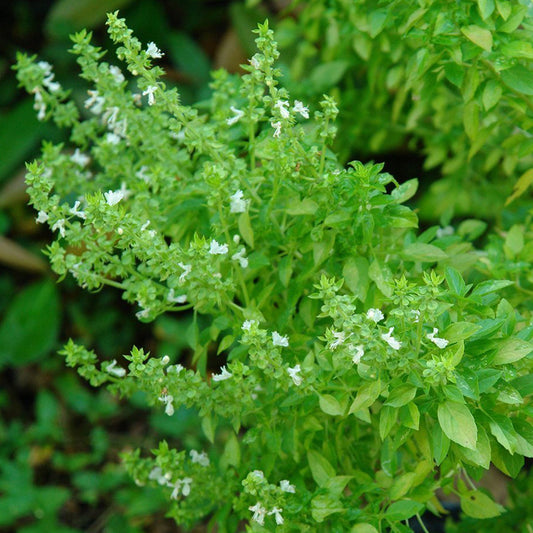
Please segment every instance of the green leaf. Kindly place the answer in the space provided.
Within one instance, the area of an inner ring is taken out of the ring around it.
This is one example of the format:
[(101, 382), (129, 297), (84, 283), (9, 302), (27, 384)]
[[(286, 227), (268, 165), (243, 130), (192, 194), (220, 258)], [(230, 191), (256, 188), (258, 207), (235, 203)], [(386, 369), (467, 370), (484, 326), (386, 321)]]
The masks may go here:
[(507, 198), (505, 205), (508, 205), (517, 198), (523, 195), (533, 183), (533, 167), (524, 172), (514, 185), (514, 189), (512, 195)]
[(368, 16), (369, 22), (369, 36), (373, 39), (381, 32), (385, 24), (389, 10), (384, 8), (372, 11)]
[(373, 526), (365, 523), (366, 524), (357, 524), (355, 525), (351, 528), (350, 533), (378, 533), (377, 529)]
[(254, 234), (248, 212), (247, 211), (242, 213), (239, 217), (238, 222), (239, 231), (243, 238), (250, 248), (254, 249)]
[(478, 491), (469, 491), (460, 495), (461, 507), (464, 513), (468, 516), (479, 519), (493, 518), (500, 515), (504, 511), (503, 507), (495, 503), (489, 496), (482, 492)]
[(510, 68), (501, 72), (501, 78), (508, 87), (518, 92), (529, 96), (533, 96), (533, 71), (530, 70), (522, 65), (518, 64)]
[(493, 364), (497, 365), (511, 363), (522, 359), (533, 351), (533, 343), (517, 338), (511, 338), (500, 344), (493, 360)]
[(490, 52), (492, 48), (493, 41), (491, 32), (487, 29), (474, 25), (470, 25), (465, 27), (461, 28), (461, 32), (472, 42), (486, 51)]
[(340, 512), (344, 512), (345, 510), (340, 501), (328, 495), (316, 495), (311, 501), (311, 514), (314, 520), (319, 523), (323, 522), (329, 515)]
[(322, 92), (336, 85), (341, 80), (349, 65), (348, 61), (344, 60), (336, 60), (324, 63), (323, 63), (314, 68), (309, 77), (309, 82), (317, 93)]
[(489, 423), (490, 430), (492, 434), (503, 447), (512, 454), (515, 452), (516, 440), (516, 433), (510, 420), (503, 415), (493, 414)]
[(415, 179), (411, 179), (403, 183), (398, 187), (391, 192), (391, 197), (394, 199), (395, 203), (401, 204), (412, 198), (416, 194), (418, 187), (418, 181), (415, 177)]
[(477, 439), (477, 429), (475, 421), (471, 413), (466, 405), (452, 401), (446, 401), (439, 405), (437, 414), (439, 423), (443, 431), (450, 440), (475, 451)]
[(390, 274), (385, 267), (381, 265), (377, 259), (374, 259), (368, 271), (369, 276), (375, 283), (378, 288), (385, 296), (390, 297), (392, 294), (392, 289), (390, 284), (385, 280), (391, 278), (387, 275), (383, 274)]
[(463, 115), (463, 121), (465, 132), (471, 141), (475, 140), (478, 133), (479, 127), (479, 104), (475, 101), (471, 101), (464, 106)]
[(314, 450), (308, 450), (307, 455), (308, 462), (314, 481), (321, 487), (325, 487), (331, 478), (335, 477), (335, 470), (325, 457), (324, 457), (318, 452)]
[(392, 428), (395, 424), (397, 420), (398, 414), (398, 409), (390, 406), (383, 406), (380, 412), (379, 428), (379, 432), (382, 442), (387, 436), (390, 432)]
[(504, 245), (504, 250), (506, 251), (506, 255), (512, 259), (520, 254), (524, 247), (524, 229), (520, 225), (516, 224), (511, 227), (507, 234)]
[(377, 381), (368, 382), (363, 385), (359, 388), (358, 392), (350, 408), (349, 413), (350, 414), (354, 413), (362, 409), (370, 407), (375, 401), (378, 398), (381, 391), (381, 383), (378, 379)]
[(309, 198), (305, 198), (305, 199), (294, 204), (286, 210), (287, 214), (292, 215), (312, 215), (316, 212), (318, 208), (318, 204)]
[(395, 502), (390, 505), (385, 513), (386, 518), (391, 521), (399, 521), (406, 520), (418, 513), (424, 508), (424, 504), (416, 501), (410, 500), (404, 500)]
[(469, 338), (481, 329), (480, 325), (468, 322), (462, 321), (451, 324), (443, 333), (443, 337), (447, 339), (451, 343), (453, 343)]
[(471, 296), (485, 296), (490, 293), (495, 292), (514, 284), (511, 280), (490, 280), (478, 284), (474, 289), (471, 294)]
[(481, 467), (485, 469), (489, 469), (491, 460), (491, 447), (489, 438), (486, 432), (481, 425), (478, 429), (478, 434), (476, 448), (477, 449), (473, 450), (466, 448), (462, 448), (460, 451), (467, 461), (473, 464)]
[(8, 308), (4, 319), (0, 325), (0, 366), (7, 364), (18, 366), (34, 362), (48, 355), (55, 346), (58, 339), (60, 323), (60, 309), (59, 298), (56, 286), (51, 280), (33, 284), (24, 290), (15, 297)]
[(389, 491), (389, 495), (392, 500), (398, 500), (407, 494), (413, 485), (416, 477), (416, 472), (408, 472), (397, 477), (394, 481)]
[(500, 101), (502, 94), (502, 87), (497, 81), (493, 80), (489, 80), (485, 85), (482, 94), (482, 102), (485, 110), (488, 111), (493, 107)]
[(419, 242), (415, 242), (405, 247), (401, 254), (404, 259), (407, 260), (425, 262), (435, 262), (447, 259), (447, 255), (443, 250), (436, 246)]
[(415, 396), (418, 388), (411, 385), (402, 385), (393, 389), (385, 405), (396, 407), (400, 407), (412, 401)]
[(347, 287), (352, 291), (354, 295), (362, 301), (366, 299), (369, 283), (368, 271), (369, 267), (367, 259), (363, 257), (349, 257), (344, 264), (343, 269), (343, 276)]
[(445, 274), (446, 280), (450, 289), (456, 294), (460, 296), (464, 296), (466, 291), (465, 290), (466, 285), (459, 271), (452, 267), (446, 267)]
[(490, 17), (494, 11), (495, 9), (495, 4), (494, 0), (477, 0), (479, 10), (481, 15), (484, 20)]
[(240, 463), (241, 458), (241, 454), (239, 442), (234, 433), (230, 431), (230, 434), (227, 439), (221, 459), (221, 463), (223, 468), (227, 468), (229, 466), (233, 466), (238, 467)]
[(213, 418), (214, 417), (208, 416), (204, 416), (201, 422), (201, 426), (204, 433), (209, 441), (209, 442), (214, 443), (214, 439), (216, 427), (216, 423)]
[(320, 408), (323, 412), (332, 416), (338, 416), (343, 415), (345, 410), (338, 400), (334, 396), (327, 394), (319, 396), (319, 404)]
[(431, 436), (431, 444), (433, 457), (437, 465), (439, 465), (443, 462), (447, 455), (450, 447), (450, 439), (447, 437), (438, 424), (435, 424), (432, 429)]
[(328, 492), (332, 496), (336, 498), (340, 498), (346, 486), (351, 479), (353, 479), (353, 476), (344, 475), (342, 476), (335, 476), (329, 480), (325, 487)]

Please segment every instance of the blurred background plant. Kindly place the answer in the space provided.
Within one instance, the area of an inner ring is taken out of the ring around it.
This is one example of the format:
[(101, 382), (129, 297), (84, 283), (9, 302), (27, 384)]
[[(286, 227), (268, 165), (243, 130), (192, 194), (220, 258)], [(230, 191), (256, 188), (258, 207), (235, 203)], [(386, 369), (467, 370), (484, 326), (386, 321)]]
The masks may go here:
[[(26, 206), (24, 162), (36, 157), (42, 139), (61, 141), (61, 131), (36, 119), (33, 100), (19, 91), (11, 68), (16, 51), (39, 54), (39, 58), (54, 64), (57, 78), (81, 102), (84, 96), (68, 35), (85, 27), (93, 30), (98, 45), (108, 46), (103, 26), (106, 13), (119, 8), (136, 35), (146, 42), (155, 41), (165, 54), (162, 64), (167, 73), (166, 82), (178, 85), (184, 104), (209, 99), (210, 70), (221, 66), (235, 73), (253, 50), (253, 29), (268, 16), (274, 21), (286, 83), (292, 94), (312, 103), (325, 91), (340, 100), (339, 147), (346, 158), (386, 161), (386, 169), (401, 180), (424, 175), (416, 201), (426, 219), (439, 218), (444, 228), (458, 215), (482, 218), (463, 222), (485, 248), (485, 265), (502, 279), (518, 279), (514, 305), (530, 308), (533, 252), (529, 217), (530, 201), (522, 195), (506, 210), (499, 209), (521, 175), (517, 192), (526, 190), (533, 176), (527, 169), (531, 162), (531, 95), (521, 76), (533, 55), (530, 43), (533, 29), (524, 17), (532, 15), (530, 3), (514, 1), (436, 2), (430, 10), (407, 8), (407, 2), (292, 2), (239, 2), (199, 0), (178, 3), (167, 0), (24, 0), (5, 4), (0, 21), (0, 291), (0, 501), (0, 529), (25, 533), (87, 531), (176, 531), (174, 522), (164, 518), (166, 505), (158, 491), (135, 486), (119, 465), (118, 453), (139, 446), (150, 449), (162, 438), (200, 449), (203, 437), (184, 410), (179, 413), (180, 425), (170, 424), (164, 414), (152, 414), (141, 396), (126, 405), (102, 390), (91, 389), (68, 368), (56, 351), (71, 337), (111, 360), (137, 346), (171, 356), (189, 349), (191, 319), (162, 317), (152, 324), (140, 326), (133, 311), (112, 288), (88, 296), (68, 280), (57, 286), (40, 251), (51, 239), (45, 227), (35, 224), (35, 212)], [(527, 531), (531, 478), (525, 471), (510, 492), (511, 512), (490, 523), (495, 530), (518, 525)], [(481, 530), (480, 522), (471, 519), (460, 526), (450, 523), (450, 533)], [(439, 45), (446, 59), (440, 69), (433, 68)], [(517, 131), (513, 124), (518, 120), (527, 127)], [(486, 223), (497, 229), (487, 237)]]

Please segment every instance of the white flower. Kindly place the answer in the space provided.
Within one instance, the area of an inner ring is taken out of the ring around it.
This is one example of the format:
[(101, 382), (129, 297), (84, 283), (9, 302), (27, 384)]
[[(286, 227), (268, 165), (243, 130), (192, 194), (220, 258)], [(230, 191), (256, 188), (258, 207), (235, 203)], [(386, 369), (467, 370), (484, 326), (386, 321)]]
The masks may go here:
[(392, 335), (393, 331), (394, 331), (394, 327), (391, 327), (388, 332), (389, 333), (383, 334), (382, 333), (381, 338), (386, 341), (389, 345), (389, 346), (395, 350), (401, 349), (400, 348), (402, 344), (402, 343), (395, 339)]
[(79, 217), (80, 218), (85, 219), (86, 215), (84, 211), (80, 210), (79, 209), (80, 205), (80, 201), (78, 199), (70, 210), (71, 214)]
[(46, 61), (41, 60), (37, 64), (37, 65), (41, 70), (44, 76), (49, 76), (52, 72), (52, 68), (51, 64)]
[(148, 56), (155, 59), (160, 58), (164, 55), (154, 42), (150, 42), (147, 46), (147, 51), (146, 51)]
[(209, 466), (210, 462), (210, 461), (205, 451), (200, 452), (200, 453), (193, 449), (190, 452), (191, 461), (194, 463), (197, 463), (205, 467)]
[(108, 108), (104, 114), (102, 118), (110, 127), (112, 127), (116, 124), (118, 116), (120, 110), (117, 106), (113, 106), (109, 108)]
[(228, 245), (226, 244), (220, 244), (215, 240), (213, 239), (210, 244), (209, 254), (216, 255), (223, 255), (228, 253)]
[(38, 212), (38, 216), (36, 218), (36, 222), (39, 223), (45, 223), (48, 219), (49, 218), (47, 213), (45, 211), (41, 210)]
[(303, 117), (307, 119), (309, 118), (309, 112), (308, 107), (304, 106), (302, 102), (295, 100), (293, 108), (293, 111), (298, 113)]
[(355, 364), (359, 364), (359, 363), (361, 359), (364, 354), (364, 350), (362, 346), (361, 345), (353, 346), (355, 345), (351, 345), (349, 346), (350, 350), (354, 352), (353, 354), (352, 361)]
[(438, 334), (438, 329), (434, 327), (432, 333), (428, 334), (427, 337), (430, 340), (438, 347), (441, 349), (443, 349), (447, 346), (449, 342), (447, 339), (436, 337), (437, 332)]
[(418, 310), (413, 310), (411, 311), (414, 317), (414, 322), (417, 323), (419, 322), (420, 315), (420, 311)]
[(443, 237), (449, 236), (454, 234), (454, 229), (452, 226), (448, 225), (448, 226), (442, 228), (438, 228), (436, 232), (436, 238), (439, 239)]
[(161, 402), (165, 404), (165, 412), (168, 416), (172, 416), (174, 413), (173, 399), (174, 399), (172, 395), (167, 394), (163, 394), (158, 398)]
[(117, 377), (121, 377), (125, 376), (126, 372), (127, 371), (123, 368), (115, 366), (117, 365), (117, 361), (114, 359), (105, 367), (105, 371), (112, 375), (116, 376)]
[(162, 469), (159, 467), (154, 467), (149, 474), (148, 477), (149, 480), (155, 480), (161, 485), (165, 485), (169, 482), (167, 478), (163, 473)]
[(156, 86), (148, 86), (147, 89), (141, 94), (149, 96), (148, 97), (148, 105), (151, 106), (155, 103), (155, 99), (154, 94), (158, 89), (158, 87)]
[(126, 80), (125, 79), (120, 68), (112, 64), (109, 68), (109, 72), (110, 72), (114, 79), (115, 83), (119, 84)]
[(261, 470), (255, 470), (249, 473), (251, 474), (248, 475), (251, 475), (261, 480), (265, 479), (264, 472)]
[(61, 85), (56, 81), (53, 81), (54, 77), (54, 74), (52, 73), (43, 80), (43, 84), (51, 93), (55, 93), (59, 91), (61, 89)]
[(279, 137), (281, 132), (281, 127), (282, 125), (280, 121), (276, 121), (278, 122), (271, 122), (271, 126), (275, 129), (273, 136), (275, 137)]
[(371, 320), (377, 324), (379, 322), (384, 319), (384, 316), (381, 310), (375, 308), (371, 308), (366, 312), (366, 317), (370, 320)]
[(254, 506), (249, 506), (249, 510), (253, 512), (252, 520), (253, 520), (261, 525), (264, 525), (264, 521), (265, 515), (267, 511), (260, 503), (261, 502), (257, 502)]
[(295, 486), (292, 484), (287, 480), (281, 480), (280, 483), (280, 487), (283, 492), (291, 493), (295, 493)]
[(244, 194), (242, 190), (237, 190), (230, 198), (230, 213), (242, 213), (246, 211), (247, 205), (247, 200), (244, 200), (243, 197)]
[(289, 102), (285, 100), (280, 100), (275, 103), (274, 107), (279, 109), (280, 114), (284, 119), (288, 119), (290, 116), (290, 114), (288, 110)]
[(289, 346), (289, 341), (287, 336), (281, 336), (277, 331), (273, 331), (272, 334), (272, 341), (274, 346), (287, 347)]
[(117, 204), (124, 198), (124, 194), (122, 190), (113, 191), (109, 190), (108, 192), (104, 193), (104, 196), (106, 201), (109, 206), (113, 206)]
[(53, 224), (52, 229), (54, 231), (59, 230), (61, 237), (65, 237), (66, 232), (65, 229), (65, 223), (66, 223), (65, 219), (60, 219)]
[(150, 181), (150, 177), (145, 173), (150, 169), (146, 166), (142, 166), (136, 173), (136, 177), (143, 180), (145, 183), (149, 183)]
[(301, 376), (298, 374), (301, 372), (301, 368), (299, 364), (298, 364), (294, 367), (288, 367), (287, 371), (289, 375), (292, 379), (294, 384), (297, 386), (301, 385), (303, 380)]
[[(143, 319), (148, 318), (148, 317), (150, 313), (150, 309), (141, 309), (141, 310), (137, 312), (135, 316), (140, 320)], [(116, 231), (120, 234), (118, 235), (122, 234), (120, 231)], [(121, 228), (118, 229), (121, 230)]]
[(232, 377), (232, 374), (227, 370), (225, 366), (222, 366), (220, 374), (213, 374), (212, 376), (212, 380), (217, 382), (226, 380)]
[(115, 133), (109, 132), (108, 134), (107, 132), (105, 139), (106, 143), (113, 145), (116, 145), (120, 143), (121, 139), (121, 137)]
[(243, 111), (238, 109), (231, 105), (230, 109), (234, 114), (234, 116), (227, 119), (226, 120), (226, 124), (230, 126), (237, 122), (244, 116), (244, 112)]
[(250, 64), (256, 69), (260, 69), (260, 63), (257, 56), (259, 55), (257, 54), (255, 54), (250, 60)]
[(70, 159), (75, 163), (81, 167), (85, 167), (89, 162), (90, 161), (90, 157), (83, 153), (77, 148), (76, 149), (74, 153), (71, 157)]
[(183, 372), (184, 368), (181, 364), (174, 364), (176, 365), (172, 365), (167, 368), (167, 374), (174, 374), (179, 375), (182, 370)]
[(105, 103), (105, 98), (99, 95), (98, 91), (94, 90), (88, 90), (89, 98), (85, 100), (84, 105), (87, 108), (94, 114), (98, 114), (102, 113), (103, 107)]
[(170, 289), (168, 294), (167, 297), (167, 301), (174, 303), (178, 303), (182, 304), (186, 302), (187, 300), (187, 295), (184, 294), (175, 296), (175, 292), (173, 288), (171, 289)]
[(180, 491), (184, 497), (189, 496), (191, 489), (192, 478), (187, 477), (182, 479), (178, 479), (173, 485), (169, 485), (175, 487), (171, 495), (171, 499), (177, 499)]
[(257, 321), (255, 320), (247, 320), (243, 323), (242, 328), (245, 331), (250, 331), (252, 325), (257, 324)]
[(280, 525), (284, 523), (284, 520), (282, 515), (281, 514), (283, 510), (284, 509), (282, 509), (278, 507), (274, 507), (271, 511), (268, 512), (268, 516), (274, 514), (275, 516), (275, 520), (277, 525)]
[(336, 349), (339, 345), (343, 344), (346, 340), (345, 333), (343, 332), (331, 331), (332, 334), (335, 339), (334, 341), (330, 342), (329, 347), (332, 350)]
[(35, 103), (34, 101), (33, 109), (38, 112), (37, 117), (39, 121), (44, 121), (46, 114), (46, 106), (39, 88), (35, 88), (34, 93)]
[(164, 355), (161, 359), (161, 364), (167, 366), (170, 361), (170, 357), (168, 355)]
[(249, 263), (247, 258), (245, 256), (246, 251), (244, 247), (240, 250), (240, 251), (234, 254), (230, 259), (238, 261), (242, 269), (243, 268), (247, 268)]
[(183, 283), (185, 279), (190, 273), (192, 270), (192, 265), (186, 264), (179, 262), (177, 265), (183, 269), (183, 273), (180, 275), (179, 279), (179, 283)]

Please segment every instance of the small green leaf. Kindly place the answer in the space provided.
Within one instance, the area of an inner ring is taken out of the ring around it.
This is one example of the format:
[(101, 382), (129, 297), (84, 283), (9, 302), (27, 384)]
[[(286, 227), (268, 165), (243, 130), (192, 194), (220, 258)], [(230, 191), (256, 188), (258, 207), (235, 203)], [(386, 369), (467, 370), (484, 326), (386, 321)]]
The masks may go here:
[(435, 424), (432, 429), (431, 436), (431, 442), (432, 454), (436, 464), (439, 465), (443, 462), (447, 455), (450, 447), (450, 440), (442, 430), (439, 424)]
[(446, 280), (450, 289), (456, 294), (460, 296), (464, 296), (466, 291), (465, 290), (466, 285), (459, 271), (452, 267), (446, 267), (445, 274)]
[(495, 292), (514, 284), (511, 280), (490, 280), (483, 282), (479, 283), (474, 289), (471, 294), (473, 296), (485, 296), (493, 292)]
[(319, 396), (319, 404), (320, 408), (323, 412), (332, 416), (338, 416), (343, 415), (345, 410), (340, 403), (334, 396), (327, 394)]
[(378, 533), (377, 529), (373, 526), (365, 523), (366, 524), (357, 524), (355, 525), (351, 528), (350, 533)]
[(390, 505), (385, 513), (386, 518), (391, 521), (399, 521), (406, 520), (418, 513), (424, 508), (424, 504), (416, 501), (410, 500), (404, 500), (395, 502)]
[(493, 80), (489, 80), (485, 85), (482, 94), (482, 102), (485, 110), (488, 111), (493, 107), (500, 101), (502, 94), (502, 87), (497, 81)]
[(472, 450), (476, 450), (477, 434), (477, 430), (476, 423), (471, 413), (466, 405), (453, 401), (446, 401), (439, 405), (437, 414), (439, 423), (443, 431), (450, 440)]
[(518, 92), (529, 96), (533, 96), (533, 72), (524, 66), (519, 64), (501, 72), (501, 78), (508, 87)]
[(407, 260), (423, 262), (435, 262), (447, 259), (447, 254), (440, 248), (436, 246), (419, 242), (415, 242), (405, 247), (401, 254), (404, 259)]
[(312, 215), (316, 212), (318, 208), (318, 204), (309, 198), (305, 198), (305, 199), (294, 204), (286, 210), (287, 214), (292, 215)]
[(460, 321), (452, 324), (444, 331), (442, 336), (447, 339), (451, 343), (453, 343), (469, 338), (481, 329), (480, 325), (464, 321)]
[(243, 238), (250, 248), (254, 249), (254, 234), (248, 212), (247, 211), (242, 213), (239, 217), (238, 222), (239, 231)]
[(515, 223), (507, 233), (505, 240), (504, 246), (504, 250), (508, 252), (508, 257), (513, 258), (519, 255), (524, 247), (524, 229), (519, 225)]
[(324, 63), (323, 63), (314, 68), (309, 77), (309, 82), (317, 93), (322, 92), (336, 85), (344, 75), (349, 65), (348, 61), (342, 60), (336, 60)]
[(398, 409), (390, 406), (383, 406), (380, 412), (379, 431), (380, 437), (382, 441), (386, 438), (395, 424), (397, 420), (398, 414)]
[(468, 461), (473, 464), (481, 467), (485, 469), (489, 469), (491, 460), (491, 447), (489, 438), (484, 428), (480, 426), (478, 429), (478, 435), (476, 449), (472, 450), (467, 448), (462, 448), (461, 453), (465, 458)]
[(391, 278), (383, 273), (388, 274), (386, 267), (381, 265), (376, 258), (372, 263), (369, 268), (368, 273), (369, 278), (374, 281), (379, 290), (386, 296), (389, 297), (392, 295), (392, 289), (390, 284), (385, 280)]
[(416, 178), (407, 181), (403, 183), (398, 187), (392, 191), (391, 196), (396, 203), (400, 204), (405, 202), (410, 199), (416, 194), (418, 187), (418, 181)]
[(533, 343), (517, 338), (511, 338), (500, 344), (492, 363), (497, 365), (511, 363), (522, 359), (533, 351)]
[(470, 140), (474, 141), (478, 133), (479, 127), (479, 104), (475, 101), (471, 101), (464, 106), (463, 115), (463, 122), (466, 133)]
[(385, 24), (389, 10), (384, 8), (372, 11), (369, 15), (369, 35), (374, 39), (382, 30)]
[(461, 28), (461, 32), (472, 42), (486, 51), (490, 52), (492, 48), (493, 41), (491, 32), (487, 29), (475, 25), (472, 25)]
[(201, 425), (202, 429), (208, 440), (212, 443), (214, 443), (214, 439), (216, 427), (216, 423), (214, 422), (213, 418), (209, 416), (202, 417)]
[(328, 495), (316, 495), (311, 501), (311, 514), (314, 520), (319, 523), (323, 522), (330, 515), (335, 513), (344, 512), (345, 510), (340, 501)]
[(494, 0), (477, 0), (479, 10), (482, 17), (485, 20), (491, 16), (495, 9), (495, 4)]
[(370, 407), (376, 400), (379, 396), (381, 389), (381, 382), (378, 380), (369, 382), (361, 386), (350, 408), (349, 413), (350, 414), (354, 413), (362, 409)]
[(308, 450), (307, 455), (308, 462), (314, 481), (321, 487), (325, 487), (331, 478), (335, 477), (335, 471), (332, 465), (328, 461), (328, 460), (315, 450)]
[(396, 407), (400, 407), (412, 401), (415, 396), (418, 388), (411, 385), (402, 385), (393, 389), (385, 405)]
[(479, 519), (493, 518), (500, 515), (504, 511), (503, 507), (495, 503), (489, 496), (482, 492), (478, 491), (469, 491), (460, 495), (462, 511), (468, 516)]
[(506, 206), (516, 199), (524, 194), (533, 183), (533, 167), (524, 172), (514, 185), (514, 189), (512, 195), (508, 197), (505, 204)]
[(415, 472), (408, 472), (397, 477), (394, 481), (389, 491), (389, 495), (392, 500), (398, 500), (407, 494), (411, 488), (416, 477)]

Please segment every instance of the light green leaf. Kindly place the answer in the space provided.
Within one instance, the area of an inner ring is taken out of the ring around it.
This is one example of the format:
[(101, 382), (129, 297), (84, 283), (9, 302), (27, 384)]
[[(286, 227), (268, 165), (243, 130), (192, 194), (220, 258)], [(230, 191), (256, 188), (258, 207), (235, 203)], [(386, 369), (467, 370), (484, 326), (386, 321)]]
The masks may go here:
[(490, 110), (493, 107), (500, 101), (502, 94), (502, 87), (497, 81), (493, 80), (489, 80), (485, 85), (483, 89), (482, 96), (482, 100), (483, 106), (486, 111)]
[(472, 450), (467, 448), (462, 448), (461, 453), (465, 458), (466, 460), (475, 465), (477, 465), (485, 469), (489, 469), (491, 460), (491, 449), (489, 437), (483, 427), (481, 425), (478, 430), (476, 449)]
[(380, 412), (379, 429), (380, 437), (382, 441), (386, 438), (395, 424), (397, 420), (398, 414), (398, 409), (390, 406), (383, 406)]
[(336, 60), (320, 64), (314, 68), (309, 77), (309, 82), (317, 93), (324, 91), (331, 87), (335, 86), (341, 79), (349, 66), (348, 62), (344, 60)]
[(437, 414), (439, 423), (443, 431), (450, 440), (472, 450), (476, 450), (477, 434), (477, 429), (475, 421), (471, 413), (466, 405), (453, 401), (446, 401), (439, 405)]
[(316, 212), (318, 208), (318, 204), (309, 198), (306, 198), (301, 201), (297, 202), (287, 209), (287, 214), (292, 215), (312, 215)]
[(391, 278), (389, 276), (385, 276), (384, 273), (389, 274), (386, 269), (386, 267), (382, 266), (377, 259), (375, 259), (370, 266), (368, 272), (369, 277), (373, 280), (378, 288), (385, 296), (390, 297), (392, 294), (392, 289), (390, 285), (386, 280)]
[(254, 234), (248, 212), (247, 211), (242, 213), (239, 217), (238, 222), (239, 231), (248, 246), (253, 249), (254, 247)]
[(416, 395), (417, 387), (410, 385), (401, 385), (401, 386), (394, 388), (389, 396), (388, 401), (384, 404), (394, 407), (400, 407), (410, 402)]
[(396, 203), (400, 204), (405, 202), (410, 199), (416, 194), (418, 187), (418, 180), (415, 178), (407, 181), (403, 183), (398, 187), (391, 192), (391, 196)]
[(436, 246), (419, 242), (415, 242), (405, 247), (401, 254), (404, 259), (413, 261), (428, 262), (435, 262), (447, 259), (447, 255), (443, 250)]
[(232, 431), (226, 441), (224, 451), (221, 458), (221, 462), (224, 468), (226, 468), (229, 466), (233, 466), (238, 467), (240, 463), (241, 457), (240, 447), (238, 439)]
[(399, 521), (406, 520), (418, 513), (424, 508), (424, 504), (416, 501), (410, 500), (403, 500), (392, 503), (388, 508), (385, 514), (386, 518), (391, 521)]
[(373, 526), (369, 524), (356, 524), (351, 528), (350, 533), (378, 533), (377, 529)]
[(339, 416), (343, 414), (345, 410), (340, 403), (334, 396), (327, 394), (319, 396), (319, 404), (320, 408), (323, 412), (332, 416)]
[(472, 42), (486, 51), (490, 52), (492, 48), (493, 41), (491, 32), (487, 29), (474, 25), (470, 25), (465, 27), (461, 28), (461, 32)]
[(383, 9), (378, 9), (371, 12), (368, 17), (369, 21), (369, 33), (371, 38), (375, 38), (382, 30), (385, 24), (389, 10), (385, 8)]
[(462, 511), (468, 516), (479, 519), (493, 518), (500, 515), (504, 511), (503, 507), (495, 503), (489, 496), (482, 492), (478, 491), (468, 491), (467, 493), (462, 493), (460, 497)]
[(335, 470), (325, 457), (324, 457), (318, 452), (314, 450), (308, 450), (307, 455), (308, 462), (314, 481), (321, 487), (325, 487), (331, 478), (335, 477)]
[(529, 96), (533, 96), (533, 72), (524, 66), (519, 64), (514, 66), (501, 72), (501, 78), (508, 87), (516, 91)]
[(471, 101), (464, 106), (463, 115), (463, 122), (466, 133), (470, 140), (474, 141), (478, 133), (479, 127), (479, 104), (475, 101)]
[(431, 448), (432, 454), (436, 464), (439, 465), (443, 462), (447, 455), (450, 447), (450, 440), (442, 430), (439, 424), (435, 424), (432, 429), (431, 436)]
[(367, 259), (363, 257), (349, 257), (346, 261), (343, 267), (343, 278), (344, 276), (346, 286), (352, 291), (354, 295), (362, 301), (366, 300), (366, 296), (368, 289), (369, 282), (368, 269), (369, 267)]
[(397, 477), (394, 481), (389, 491), (389, 495), (392, 500), (398, 500), (407, 494), (411, 488), (416, 477), (416, 472), (408, 472)]
[(314, 520), (319, 523), (323, 522), (328, 516), (335, 513), (344, 512), (345, 510), (340, 501), (328, 495), (316, 495), (311, 501), (311, 514)]
[(494, 11), (495, 9), (495, 4), (494, 0), (477, 0), (479, 10), (481, 15), (484, 20), (490, 17)]
[(521, 252), (524, 247), (524, 229), (519, 225), (515, 223), (508, 232), (504, 244), (506, 251), (510, 252), (512, 258), (516, 257)]
[(511, 363), (519, 360), (531, 353), (533, 350), (533, 343), (517, 338), (511, 338), (500, 344), (492, 363), (497, 365)]
[(505, 205), (508, 205), (517, 198), (523, 195), (527, 190), (533, 183), (533, 167), (524, 172), (514, 185), (514, 189), (512, 194), (506, 201)]
[(379, 396), (381, 389), (381, 383), (378, 379), (377, 381), (368, 382), (361, 386), (350, 408), (349, 413), (350, 414), (354, 413), (360, 410), (371, 406), (376, 400)]

